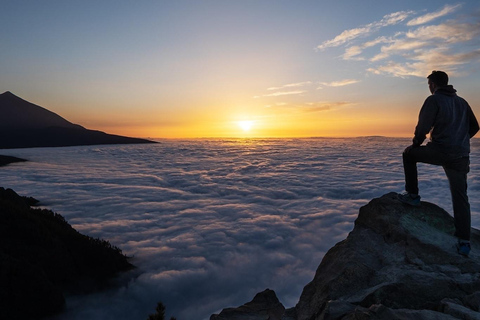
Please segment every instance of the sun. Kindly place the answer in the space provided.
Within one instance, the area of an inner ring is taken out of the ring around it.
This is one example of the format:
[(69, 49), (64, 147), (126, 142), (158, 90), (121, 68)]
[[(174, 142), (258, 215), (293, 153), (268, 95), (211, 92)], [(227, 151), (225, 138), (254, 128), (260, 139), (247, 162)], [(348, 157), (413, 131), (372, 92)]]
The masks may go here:
[(254, 122), (250, 120), (245, 120), (241, 121), (238, 121), (237, 123), (240, 128), (245, 132), (249, 132), (250, 131), (252, 127)]

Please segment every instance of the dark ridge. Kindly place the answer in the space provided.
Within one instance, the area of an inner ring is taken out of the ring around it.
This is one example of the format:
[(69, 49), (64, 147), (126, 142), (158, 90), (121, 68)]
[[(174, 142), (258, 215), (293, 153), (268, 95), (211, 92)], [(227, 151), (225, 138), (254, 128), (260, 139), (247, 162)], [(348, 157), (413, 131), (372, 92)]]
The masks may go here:
[(49, 127), (62, 127), (67, 128), (86, 129), (81, 126), (72, 123), (58, 115), (40, 106), (34, 104), (22, 99), (8, 91), (0, 95), (0, 111), (2, 115), (0, 119), (0, 128), (5, 129), (29, 129)]
[(99, 131), (87, 129), (77, 124), (73, 124), (60, 116), (42, 107), (29, 102), (8, 91), (0, 95), (0, 132), (0, 149), (40, 147), (57, 147), (106, 144), (125, 144), (156, 143), (156, 142), (144, 139), (127, 137), (109, 134)]
[(28, 161), (28, 160), (12, 156), (10, 156), (0, 155), (0, 167), (3, 166), (7, 165), (11, 163), (19, 162), (23, 162)]
[(65, 304), (64, 293), (82, 294), (104, 289), (111, 285), (113, 279), (117, 274), (134, 268), (122, 251), (105, 240), (87, 236), (79, 233), (60, 215), (49, 210), (30, 207), (37, 202), (34, 198), (21, 197), (12, 190), (0, 188), (0, 319), (36, 319), (62, 311)]

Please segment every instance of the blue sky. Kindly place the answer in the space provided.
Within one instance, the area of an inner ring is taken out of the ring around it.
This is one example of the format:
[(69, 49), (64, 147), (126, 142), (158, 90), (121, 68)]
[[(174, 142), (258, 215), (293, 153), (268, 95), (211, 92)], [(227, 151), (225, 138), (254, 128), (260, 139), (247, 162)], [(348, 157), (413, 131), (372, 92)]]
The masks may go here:
[[(425, 78), (432, 69), (445, 70), (451, 75), (452, 83), (474, 108), (480, 101), (478, 94), (480, 47), (480, 4), (476, 1), (453, 2), (429, 1), (217, 1), (4, 1), (0, 15), (0, 92), (9, 91), (60, 114), (69, 120), (93, 129), (138, 136), (165, 137), (235, 136), (242, 135), (262, 136), (409, 135), (413, 130), (419, 107), (428, 93)], [(244, 132), (235, 124), (241, 121), (251, 121), (251, 132)]]

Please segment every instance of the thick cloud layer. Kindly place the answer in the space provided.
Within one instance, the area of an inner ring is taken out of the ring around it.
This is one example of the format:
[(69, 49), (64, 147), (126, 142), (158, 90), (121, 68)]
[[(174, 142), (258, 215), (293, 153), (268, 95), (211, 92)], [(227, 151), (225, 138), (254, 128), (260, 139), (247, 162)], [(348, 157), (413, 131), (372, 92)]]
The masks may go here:
[[(350, 232), (360, 207), (373, 198), (392, 191), (401, 192), (404, 186), (401, 153), (410, 139), (372, 138), (350, 139), (214, 140), (195, 140), (189, 141), (163, 140), (157, 145), (101, 146), (7, 150), (1, 152), (32, 160), (26, 163), (13, 164), (0, 169), (1, 186), (13, 188), (19, 193), (40, 199), (43, 205), (61, 214), (78, 230), (86, 234), (107, 239), (131, 257), (138, 269), (117, 279), (121, 287), (85, 297), (69, 297), (67, 312), (55, 320), (79, 319), (146, 319), (149, 313), (153, 313), (157, 302), (162, 301), (167, 307), (167, 314), (176, 316), (180, 320), (202, 320), (225, 307), (240, 305), (252, 299), (254, 294), (267, 288), (274, 289), (287, 308), (295, 305), (303, 288), (311, 279), (325, 252)], [(451, 213), (450, 193), (442, 168), (419, 164), (422, 200), (437, 203)], [(480, 190), (480, 160), (476, 152), (478, 145), (474, 143), (469, 188), (475, 228), (480, 226), (480, 201), (476, 195)]]

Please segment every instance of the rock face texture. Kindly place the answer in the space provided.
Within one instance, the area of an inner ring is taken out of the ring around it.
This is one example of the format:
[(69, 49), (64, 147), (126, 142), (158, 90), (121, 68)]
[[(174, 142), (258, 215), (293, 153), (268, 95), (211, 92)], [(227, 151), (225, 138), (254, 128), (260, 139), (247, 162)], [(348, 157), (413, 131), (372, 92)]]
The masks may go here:
[(133, 268), (121, 251), (104, 240), (96, 239), (80, 234), (67, 223), (63, 217), (49, 210), (30, 208), (37, 201), (32, 198), (21, 197), (12, 190), (0, 188), (0, 319), (37, 319), (61, 311), (65, 303), (64, 292), (77, 293), (86, 293), (98, 290), (108, 285), (108, 281), (119, 272), (129, 270)]
[(274, 291), (268, 289), (256, 295), (253, 300), (237, 308), (229, 308), (225, 309), (218, 315), (215, 314), (210, 317), (210, 320), (226, 320), (224, 319), (233, 320), (263, 320), (267, 319), (274, 320), (280, 320), (284, 314), (285, 310), (284, 306), (279, 301)]
[[(444, 210), (433, 204), (425, 202), (419, 207), (410, 207), (399, 202), (393, 192), (373, 200), (361, 208), (353, 230), (344, 241), (340, 242), (328, 251), (317, 270), (314, 278), (304, 289), (297, 305), (284, 313), (280, 319), (312, 320), (337, 319), (480, 319), (480, 232), (472, 228), (472, 251), (468, 258), (458, 254), (455, 247), (454, 226), (453, 218)], [(258, 319), (225, 317), (219, 319)]]
[(85, 145), (108, 144), (124, 144), (147, 143), (155, 143), (152, 141), (109, 134), (99, 131), (93, 130), (89, 130), (79, 125), (70, 122), (58, 115), (44, 108), (26, 101), (7, 91), (0, 95), (0, 137), (0, 149), (15, 148), (40, 147), (55, 147)]

